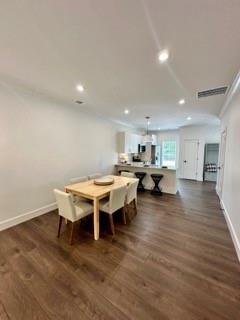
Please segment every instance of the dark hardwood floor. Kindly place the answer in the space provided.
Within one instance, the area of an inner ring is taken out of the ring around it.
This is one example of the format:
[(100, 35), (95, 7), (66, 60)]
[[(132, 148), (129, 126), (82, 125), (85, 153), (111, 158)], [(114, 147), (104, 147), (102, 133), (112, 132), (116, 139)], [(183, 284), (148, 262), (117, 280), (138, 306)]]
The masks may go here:
[(177, 196), (165, 194), (161, 197), (153, 196), (149, 193), (139, 194), (138, 203), (138, 214), (130, 224), (124, 225), (120, 222), (115, 223), (116, 236), (112, 237), (108, 232), (102, 232), (100, 241), (94, 241), (92, 234), (88, 229), (88, 223), (79, 227), (73, 246), (68, 245), (67, 230), (57, 239), (58, 216), (55, 212), (44, 215), (0, 233), (0, 319), (30, 320), (35, 319), (105, 319), (132, 319), (137, 320), (158, 319), (162, 320), (169, 319), (184, 320), (193, 319), (240, 320), (240, 265), (237, 259), (229, 233), (212, 183), (180, 182), (180, 192)]

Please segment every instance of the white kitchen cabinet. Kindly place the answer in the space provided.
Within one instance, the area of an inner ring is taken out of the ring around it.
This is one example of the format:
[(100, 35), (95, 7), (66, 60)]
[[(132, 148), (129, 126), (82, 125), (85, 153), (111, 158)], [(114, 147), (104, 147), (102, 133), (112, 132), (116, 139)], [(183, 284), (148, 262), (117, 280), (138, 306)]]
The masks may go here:
[(132, 153), (138, 153), (138, 145), (141, 144), (141, 136), (136, 134), (132, 134), (131, 137), (131, 147)]
[(132, 134), (127, 132), (118, 132), (117, 143), (118, 149), (118, 153), (138, 153), (138, 144), (140, 144), (141, 140), (141, 136), (136, 134)]
[(117, 149), (118, 153), (129, 153), (130, 147), (130, 134), (126, 132), (118, 132), (117, 135)]
[(157, 145), (157, 135), (152, 135), (152, 139), (154, 139), (152, 141), (152, 145)]

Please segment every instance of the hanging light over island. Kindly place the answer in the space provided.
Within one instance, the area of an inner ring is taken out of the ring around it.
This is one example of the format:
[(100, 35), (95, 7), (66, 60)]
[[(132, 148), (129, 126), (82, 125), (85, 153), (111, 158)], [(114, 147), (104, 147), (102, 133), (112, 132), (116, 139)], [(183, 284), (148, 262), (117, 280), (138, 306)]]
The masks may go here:
[(153, 141), (152, 135), (149, 134), (149, 130), (150, 118), (151, 117), (147, 116), (145, 118), (147, 121), (146, 129), (146, 133), (143, 137), (143, 143), (152, 143)]

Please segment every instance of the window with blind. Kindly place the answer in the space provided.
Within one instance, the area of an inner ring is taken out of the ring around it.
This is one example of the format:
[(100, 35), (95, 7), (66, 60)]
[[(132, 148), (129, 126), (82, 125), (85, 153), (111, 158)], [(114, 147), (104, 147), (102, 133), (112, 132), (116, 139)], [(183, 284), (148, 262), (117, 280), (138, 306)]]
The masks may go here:
[(162, 166), (175, 167), (176, 167), (176, 141), (172, 141), (168, 140), (170, 141), (163, 141), (162, 144)]

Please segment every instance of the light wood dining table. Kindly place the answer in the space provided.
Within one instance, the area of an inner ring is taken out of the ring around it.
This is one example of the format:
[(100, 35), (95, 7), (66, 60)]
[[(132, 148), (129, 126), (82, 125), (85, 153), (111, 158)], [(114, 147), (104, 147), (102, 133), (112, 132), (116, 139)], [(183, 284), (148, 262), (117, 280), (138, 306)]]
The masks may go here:
[(89, 180), (85, 182), (82, 182), (66, 186), (65, 188), (65, 192), (71, 193), (75, 195), (80, 196), (84, 198), (89, 199), (93, 201), (94, 211), (94, 239), (97, 240), (99, 239), (99, 200), (104, 199), (102, 198), (108, 197), (112, 189), (115, 188), (130, 184), (131, 183), (136, 181), (139, 179), (126, 177), (121, 176), (109, 175), (106, 177), (110, 177), (114, 179), (114, 183), (110, 185), (103, 186), (97, 185), (94, 184), (94, 180)]

